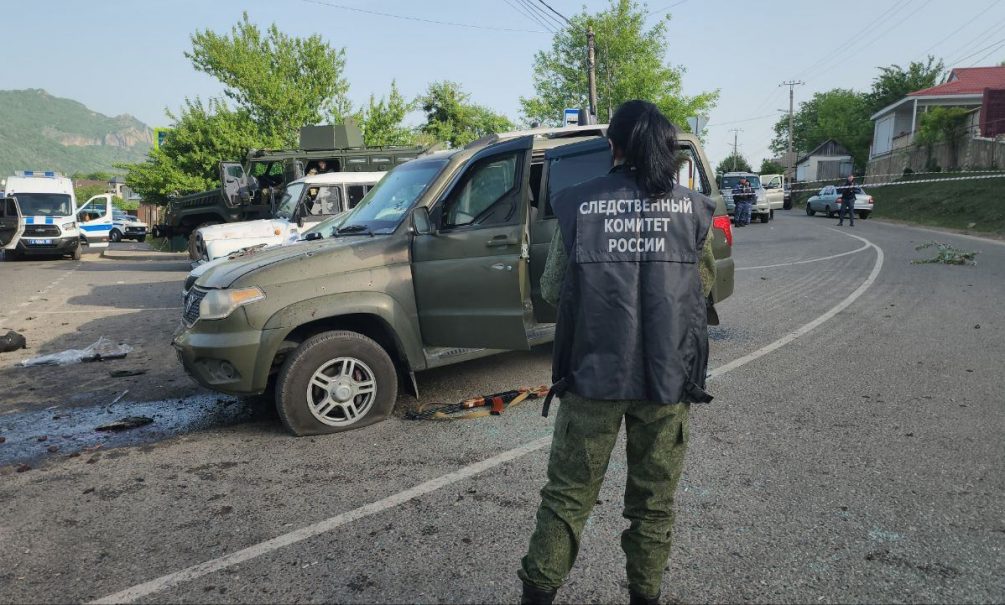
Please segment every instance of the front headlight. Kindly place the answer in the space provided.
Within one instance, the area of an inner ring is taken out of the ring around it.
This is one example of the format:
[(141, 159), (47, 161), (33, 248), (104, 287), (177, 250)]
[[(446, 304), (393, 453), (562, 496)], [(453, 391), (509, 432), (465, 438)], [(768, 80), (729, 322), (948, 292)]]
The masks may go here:
[(70, 223), (65, 223), (61, 225), (61, 228), (66, 231), (67, 230), (72, 230), (76, 229), (77, 226), (75, 222), (68, 222)]
[(227, 317), (239, 307), (264, 299), (266, 294), (258, 287), (250, 287), (248, 288), (213, 290), (209, 291), (200, 303), (200, 309), (199, 318), (204, 320), (223, 319)]

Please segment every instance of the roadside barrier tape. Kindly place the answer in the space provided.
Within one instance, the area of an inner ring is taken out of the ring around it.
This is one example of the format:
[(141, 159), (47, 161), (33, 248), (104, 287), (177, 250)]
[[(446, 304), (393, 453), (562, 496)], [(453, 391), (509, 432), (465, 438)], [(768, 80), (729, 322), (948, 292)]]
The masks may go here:
[[(878, 178), (884, 178), (891, 177), (902, 178), (906, 176), (914, 176), (936, 174), (943, 175), (952, 173), (941, 171), (927, 171), (923, 172), (913, 172), (906, 175), (902, 173), (874, 174), (868, 174), (864, 176), (860, 176), (856, 175), (857, 184), (861, 185), (863, 180)], [(793, 185), (804, 185), (814, 183), (820, 183), (835, 184), (843, 179), (838, 178), (836, 179), (822, 179), (806, 181), (796, 181), (788, 180)], [(961, 170), (957, 173), (966, 174), (977, 174), (1000, 173), (1005, 174), (1005, 170), (997, 169), (986, 169), (984, 170)]]
[[(865, 189), (881, 187), (904, 185), (920, 184), (946, 182), (1000, 178), (1005, 177), (1005, 172), (1001, 173), (963, 177), (956, 177), (936, 179), (925, 179), (902, 181), (893, 181), (882, 183), (856, 183), (855, 186)], [(808, 192), (818, 192), (819, 188), (809, 188), (805, 189), (791, 189), (791, 193)]]
[[(547, 447), (551, 444), (552, 436), (548, 435), (446, 474), (384, 498), (225, 555), (199, 563), (139, 584), (91, 602), (95, 604), (130, 603), (196, 579), (234, 566), (280, 549), (329, 532), (353, 522), (394, 508), (416, 498), (469, 478)], [(807, 334), (848, 307), (864, 294), (876, 280), (884, 264), (883, 250), (865, 238), (835, 229), (830, 230), (861, 241), (876, 250), (876, 261), (869, 275), (861, 285), (844, 299), (822, 315), (773, 342), (749, 354), (734, 360), (709, 372), (709, 379), (713, 379), (747, 364), (782, 347)]]

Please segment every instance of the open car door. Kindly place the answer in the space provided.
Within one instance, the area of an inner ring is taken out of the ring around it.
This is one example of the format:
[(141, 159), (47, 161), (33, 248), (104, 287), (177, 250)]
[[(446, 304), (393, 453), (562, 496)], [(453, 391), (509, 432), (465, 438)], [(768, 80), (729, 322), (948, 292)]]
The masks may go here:
[(489, 146), (472, 156), (430, 212), (433, 233), (414, 235), (412, 243), (412, 271), (421, 332), (425, 345), (465, 348), (529, 349), (528, 330), (534, 325), (530, 301), (529, 258), (529, 239), (526, 225), (532, 138), (527, 136)]
[(235, 206), (250, 203), (257, 188), (257, 181), (248, 176), (243, 166), (237, 162), (221, 162), (220, 169), (222, 186), (228, 205)]
[(16, 246), (24, 230), (21, 211), (17, 201), (16, 197), (0, 198), (0, 248), (7, 250), (13, 250)]

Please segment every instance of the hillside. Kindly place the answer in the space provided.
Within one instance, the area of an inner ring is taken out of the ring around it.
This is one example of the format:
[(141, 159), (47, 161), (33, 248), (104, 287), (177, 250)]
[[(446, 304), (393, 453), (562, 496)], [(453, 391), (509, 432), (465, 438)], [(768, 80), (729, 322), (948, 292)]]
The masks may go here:
[(115, 163), (141, 161), (153, 142), (150, 128), (132, 116), (124, 115), (109, 117), (93, 111), (77, 101), (53, 96), (41, 89), (0, 91), (0, 178), (22, 169), (57, 170), (68, 174), (78, 172), (112, 171)]

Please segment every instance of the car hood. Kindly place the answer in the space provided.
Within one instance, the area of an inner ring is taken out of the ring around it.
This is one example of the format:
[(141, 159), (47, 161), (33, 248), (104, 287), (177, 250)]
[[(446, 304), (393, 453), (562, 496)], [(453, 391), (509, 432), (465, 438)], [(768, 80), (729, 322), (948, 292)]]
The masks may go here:
[[(303, 241), (292, 245), (247, 250), (243, 255), (233, 258), (216, 260), (220, 263), (206, 267), (201, 277), (197, 280), (196, 285), (206, 288), (227, 288), (246, 275), (286, 263), (291, 264), (297, 261), (317, 256), (340, 256), (346, 254), (362, 257), (372, 257), (381, 258), (379, 251), (369, 252), (369, 248), (384, 248), (389, 237), (384, 235), (372, 237), (353, 235), (310, 242)], [(337, 259), (327, 259), (333, 263)]]
[(227, 239), (258, 238), (280, 236), (287, 232), (291, 225), (288, 221), (276, 219), (263, 219), (261, 220), (247, 221), (232, 223), (226, 223), (200, 228), (200, 232), (204, 241), (213, 241)]
[(124, 226), (139, 227), (147, 227), (147, 224), (141, 221), (137, 220), (119, 220), (114, 223), (120, 224)]

